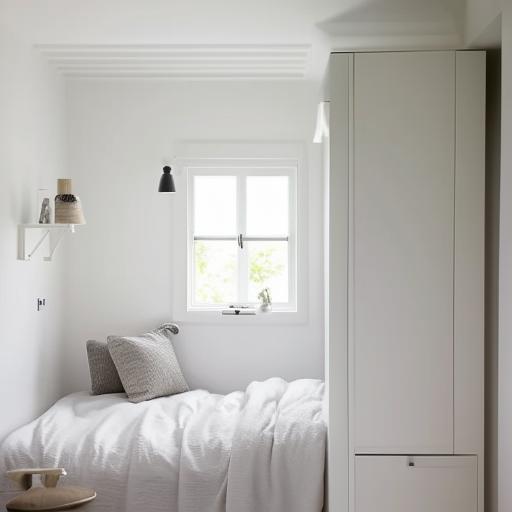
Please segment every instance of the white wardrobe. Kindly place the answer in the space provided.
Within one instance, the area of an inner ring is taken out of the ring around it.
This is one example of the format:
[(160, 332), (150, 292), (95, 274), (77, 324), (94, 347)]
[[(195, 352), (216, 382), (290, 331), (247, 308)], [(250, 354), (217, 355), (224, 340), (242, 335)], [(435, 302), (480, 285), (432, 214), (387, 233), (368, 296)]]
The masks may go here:
[(434, 51), (428, 52), (336, 53), (331, 56), (329, 79), (330, 91), (330, 121), (327, 226), (326, 369), (329, 397), (328, 501), (332, 512), (483, 512), (484, 332), (485, 53), (477, 51)]

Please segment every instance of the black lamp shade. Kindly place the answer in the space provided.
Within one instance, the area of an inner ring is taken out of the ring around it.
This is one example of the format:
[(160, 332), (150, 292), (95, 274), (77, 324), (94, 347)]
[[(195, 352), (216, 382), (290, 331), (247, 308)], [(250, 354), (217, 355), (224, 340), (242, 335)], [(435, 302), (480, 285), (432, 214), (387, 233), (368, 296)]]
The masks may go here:
[(173, 177), (171, 174), (171, 167), (165, 166), (163, 169), (163, 173), (160, 179), (158, 190), (158, 192), (171, 193), (175, 192), (175, 186)]

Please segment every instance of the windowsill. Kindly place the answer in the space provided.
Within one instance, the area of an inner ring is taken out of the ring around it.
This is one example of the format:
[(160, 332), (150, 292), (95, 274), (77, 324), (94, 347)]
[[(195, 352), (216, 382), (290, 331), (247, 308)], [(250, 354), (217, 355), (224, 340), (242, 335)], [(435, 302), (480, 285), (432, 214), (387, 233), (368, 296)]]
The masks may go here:
[(258, 312), (254, 315), (222, 315), (222, 309), (191, 309), (177, 314), (175, 320), (182, 323), (189, 323), (210, 324), (226, 326), (267, 325), (276, 325), (297, 324), (306, 323), (307, 319), (306, 315), (300, 311), (282, 310), (274, 310), (270, 312)]

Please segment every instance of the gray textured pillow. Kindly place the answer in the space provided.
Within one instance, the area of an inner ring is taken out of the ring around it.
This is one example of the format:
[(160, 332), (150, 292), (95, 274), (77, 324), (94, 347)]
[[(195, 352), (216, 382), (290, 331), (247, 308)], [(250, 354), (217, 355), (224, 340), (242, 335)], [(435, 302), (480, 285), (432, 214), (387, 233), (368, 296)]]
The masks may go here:
[(189, 389), (177, 360), (171, 341), (167, 335), (167, 329), (159, 329), (140, 336), (129, 337), (109, 336), (107, 340), (108, 349), (119, 374), (122, 383), (130, 401), (139, 402), (162, 396), (166, 396), (185, 392)]
[(125, 392), (115, 365), (109, 352), (107, 344), (93, 340), (89, 340), (86, 345), (91, 381), (91, 391), (95, 395), (110, 393), (116, 393)]

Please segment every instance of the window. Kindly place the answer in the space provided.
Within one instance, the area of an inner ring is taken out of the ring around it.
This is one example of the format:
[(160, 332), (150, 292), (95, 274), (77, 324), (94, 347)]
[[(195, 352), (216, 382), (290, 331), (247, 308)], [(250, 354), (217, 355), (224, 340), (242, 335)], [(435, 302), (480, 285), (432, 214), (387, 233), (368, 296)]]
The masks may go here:
[(258, 305), (258, 293), (265, 288), (269, 288), (274, 310), (296, 311), (296, 167), (262, 167), (258, 168), (188, 168), (188, 310), (222, 309), (232, 304)]

